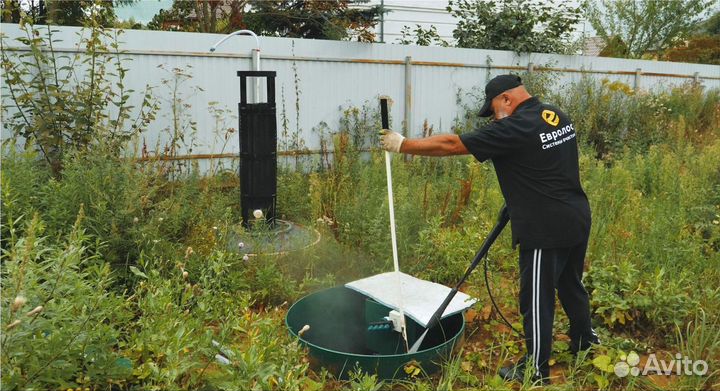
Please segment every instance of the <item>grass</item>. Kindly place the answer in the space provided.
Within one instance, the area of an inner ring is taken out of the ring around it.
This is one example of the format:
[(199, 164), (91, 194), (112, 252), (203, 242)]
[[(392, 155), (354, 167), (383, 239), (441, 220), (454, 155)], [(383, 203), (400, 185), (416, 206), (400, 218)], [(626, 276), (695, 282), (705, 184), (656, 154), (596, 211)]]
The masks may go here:
[[(497, 377), (499, 366), (522, 355), (524, 344), (502, 324), (490, 306), (480, 271), (471, 276), (465, 290), (480, 300), (468, 322), (464, 350), (444, 364), (440, 373), (410, 381), (388, 382), (360, 372), (344, 383), (321, 371), (312, 371), (302, 348), (286, 332), (283, 321), (289, 303), (315, 290), (392, 269), (383, 154), (363, 151), (373, 142), (376, 114), (348, 110), (341, 130), (325, 133), (324, 147), (335, 150), (334, 157), (301, 158), (280, 171), (278, 205), (285, 218), (319, 229), (324, 239), (311, 249), (275, 257), (243, 257), (242, 252), (228, 250), (228, 239), (242, 235), (232, 174), (203, 176), (193, 169), (178, 178), (167, 162), (126, 160), (98, 147), (66, 156), (60, 178), (33, 153), (5, 144), (2, 169), (2, 382), (5, 389), (48, 389), (87, 388), (97, 390), (164, 389), (406, 389), (411, 390), (518, 389)], [(544, 98), (566, 108), (579, 125), (581, 177), (594, 212), (585, 280), (592, 296), (593, 320), (605, 344), (577, 360), (568, 353), (567, 320), (558, 306), (551, 389), (719, 389), (720, 339), (720, 271), (720, 96), (717, 91), (681, 90), (638, 94), (617, 84), (584, 80), (562, 96), (546, 92)], [(446, 284), (455, 283), (494, 222), (503, 200), (491, 164), (479, 164), (470, 157), (396, 159), (392, 162), (401, 269), (416, 276)], [(708, 362), (710, 371), (703, 377), (617, 377), (607, 368), (632, 350), (645, 359), (653, 353), (666, 358), (677, 353)], [(490, 253), (492, 287), (503, 313), (517, 323), (517, 253), (511, 248), (509, 230), (503, 233)], [(213, 340), (220, 343), (232, 364), (218, 364)]]

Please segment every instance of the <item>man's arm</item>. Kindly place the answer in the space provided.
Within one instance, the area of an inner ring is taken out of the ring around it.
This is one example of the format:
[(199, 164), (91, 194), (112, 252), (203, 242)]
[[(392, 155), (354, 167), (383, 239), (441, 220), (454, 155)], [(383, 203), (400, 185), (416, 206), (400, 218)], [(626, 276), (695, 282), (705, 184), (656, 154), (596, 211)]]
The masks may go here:
[(400, 146), (400, 152), (408, 154), (428, 156), (444, 156), (469, 154), (469, 152), (458, 136), (454, 134), (445, 134), (441, 135), (437, 135), (424, 138), (414, 139), (405, 139)]

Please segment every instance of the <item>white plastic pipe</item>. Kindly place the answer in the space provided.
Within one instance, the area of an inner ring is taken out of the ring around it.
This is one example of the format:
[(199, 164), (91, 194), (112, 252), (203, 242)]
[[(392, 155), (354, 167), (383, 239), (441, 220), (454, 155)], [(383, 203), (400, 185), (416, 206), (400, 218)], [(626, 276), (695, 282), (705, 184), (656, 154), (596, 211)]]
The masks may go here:
[[(260, 44), (258, 36), (254, 32), (250, 30), (238, 30), (227, 35), (217, 42), (210, 48), (210, 52), (214, 52), (221, 44), (231, 37), (237, 35), (249, 35), (255, 38), (256, 44), (255, 48), (252, 52), (252, 71), (260, 71)], [(261, 103), (260, 89), (260, 85), (259, 78), (253, 78), (254, 92), (253, 103)]]
[(403, 297), (401, 280), (400, 279), (400, 272), (398, 256), (397, 245), (395, 222), (392, 181), (391, 156), (390, 152), (385, 151), (385, 157), (388, 195), (391, 238), (393, 257), (394, 270), (397, 276), (397, 281), (399, 297), (398, 304), (401, 322), (402, 334), (405, 344), (406, 352), (408, 349), (408, 345), (404, 307), (402, 297)]

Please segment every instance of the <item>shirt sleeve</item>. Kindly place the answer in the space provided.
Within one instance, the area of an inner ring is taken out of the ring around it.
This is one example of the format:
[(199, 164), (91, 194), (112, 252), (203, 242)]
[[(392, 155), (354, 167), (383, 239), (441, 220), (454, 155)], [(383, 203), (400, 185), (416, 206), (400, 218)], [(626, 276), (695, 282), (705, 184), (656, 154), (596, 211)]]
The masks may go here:
[(461, 141), (470, 153), (478, 160), (482, 162), (488, 159), (505, 155), (514, 150), (520, 147), (524, 137), (511, 123), (510, 118), (492, 122), (480, 129), (461, 134), (460, 137)]

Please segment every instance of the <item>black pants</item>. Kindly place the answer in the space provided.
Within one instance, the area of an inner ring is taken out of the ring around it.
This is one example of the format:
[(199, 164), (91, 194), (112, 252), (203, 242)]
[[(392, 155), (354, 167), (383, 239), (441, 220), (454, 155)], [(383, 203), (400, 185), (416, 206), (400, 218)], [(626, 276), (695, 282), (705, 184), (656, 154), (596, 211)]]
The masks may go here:
[(520, 310), (523, 316), (523, 325), (528, 355), (527, 360), (535, 365), (536, 375), (549, 377), (549, 367), (548, 363), (552, 349), (555, 296), (556, 289), (562, 306), (570, 321), (569, 335), (573, 345), (584, 344), (597, 339), (590, 323), (589, 297), (581, 280), (587, 243), (575, 247), (543, 249), (521, 249), (519, 258), (521, 283), (520, 288)]

